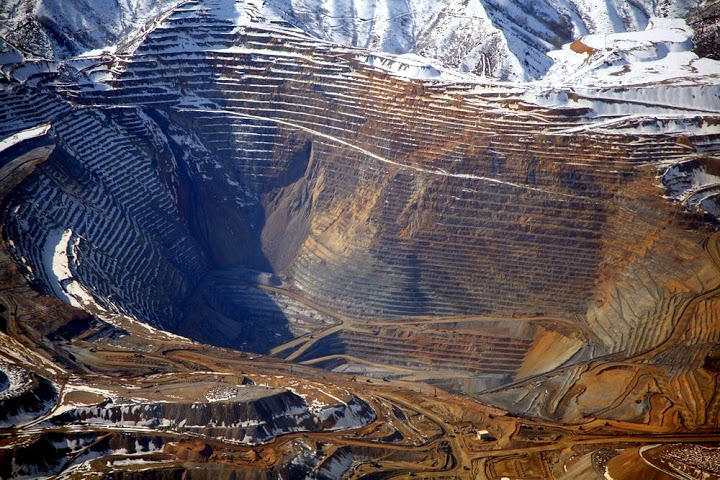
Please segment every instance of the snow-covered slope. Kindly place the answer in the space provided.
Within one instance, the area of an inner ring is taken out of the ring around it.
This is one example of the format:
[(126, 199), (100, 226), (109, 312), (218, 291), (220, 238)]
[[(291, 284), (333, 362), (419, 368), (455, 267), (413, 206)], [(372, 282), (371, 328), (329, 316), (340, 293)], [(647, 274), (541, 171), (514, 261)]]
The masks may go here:
[[(393, 54), (415, 53), (438, 61), (448, 68), (504, 80), (530, 80), (542, 76), (553, 63), (546, 53), (587, 34), (608, 34), (645, 29), (650, 16), (685, 17), (697, 0), (543, 0), (539, 2), (494, 0), (329, 0), (237, 0), (235, 14), (270, 20), (284, 20), (311, 35), (334, 43)], [(38, 56), (62, 58), (123, 41), (137, 32), (151, 27), (154, 19), (182, 0), (172, 0), (71, 1), (63, 0), (0, 0), (0, 36)]]
[(297, 19), (304, 30), (317, 36), (337, 43), (396, 53), (414, 52), (440, 61), (448, 67), (507, 80), (532, 79), (542, 75), (553, 62), (545, 53), (588, 33), (606, 34), (644, 29), (650, 16), (673, 16), (684, 17), (695, 2), (691, 0), (664, 1), (590, 0), (544, 0), (540, 1), (468, 0), (464, 2), (449, 0), (432, 1), (424, 0), (287, 0), (284, 12)]
[(652, 17), (645, 30), (607, 35), (587, 35), (548, 54), (556, 61), (544, 77), (530, 86), (527, 95), (528, 100), (554, 106), (587, 107), (597, 119), (592, 128), (612, 129), (616, 131), (654, 132), (710, 134), (718, 131), (717, 123), (700, 121), (695, 115), (720, 112), (720, 62), (707, 58), (701, 58), (693, 52), (692, 31), (684, 20)]
[(131, 32), (137, 30), (149, 20), (181, 2), (181, 0), (25, 0), (0, 0), (0, 35), (12, 43), (22, 47), (27, 53), (46, 58), (63, 58), (81, 53), (85, 51), (116, 43)]
[(692, 51), (692, 31), (684, 20), (676, 19), (652, 18), (645, 30), (605, 35), (597, 34), (586, 36), (548, 55), (556, 61), (544, 79), (556, 84), (592, 86), (633, 85), (645, 85), (682, 79), (695, 84), (700, 79), (720, 73), (717, 61), (700, 58)]

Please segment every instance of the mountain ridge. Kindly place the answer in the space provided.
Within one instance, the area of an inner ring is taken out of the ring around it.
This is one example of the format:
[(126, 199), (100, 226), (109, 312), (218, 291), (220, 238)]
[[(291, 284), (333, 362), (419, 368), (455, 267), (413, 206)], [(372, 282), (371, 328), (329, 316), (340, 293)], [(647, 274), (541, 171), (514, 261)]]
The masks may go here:
[[(449, 1), (437, 2), (391, 0), (326, 2), (319, 0), (276, 0), (264, 2), (249, 0), (237, 3), (233, 10), (240, 15), (249, 15), (288, 22), (309, 35), (341, 45), (361, 47), (373, 51), (394, 54), (414, 53), (438, 62), (448, 69), (512, 81), (537, 79), (545, 73), (552, 63), (548, 52), (587, 34), (608, 34), (642, 30), (652, 16), (684, 18), (700, 4), (690, 0), (656, 2), (553, 0), (529, 7), (519, 2), (510, 2), (503, 6), (490, 0), (469, 0), (459, 5)], [(107, 47), (146, 28), (182, 2), (171, 0), (150, 4), (139, 0), (85, 4), (70, 8), (64, 3), (60, 5), (51, 0), (4, 0), (0, 12), (4, 12), (1, 36), (39, 56), (50, 59), (63, 59), (91, 50)]]

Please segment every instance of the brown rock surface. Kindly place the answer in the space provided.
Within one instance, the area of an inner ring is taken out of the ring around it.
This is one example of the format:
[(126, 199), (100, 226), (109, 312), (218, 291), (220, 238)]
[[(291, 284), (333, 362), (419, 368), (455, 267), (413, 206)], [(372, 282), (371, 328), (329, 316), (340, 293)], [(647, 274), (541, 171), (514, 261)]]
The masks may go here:
[[(252, 25), (237, 27), (203, 4), (191, 0), (146, 31), (145, 40), (82, 67), (108, 75), (97, 84), (68, 84), (61, 74), (39, 72), (30, 82), (4, 79), (2, 117), (33, 124), (41, 111), (52, 125), (52, 142), (24, 152), (3, 151), (3, 166), (22, 159), (17, 177), (3, 185), (2, 343), (5, 359), (57, 384), (60, 403), (45, 416), (1, 431), (2, 459), (55, 473), (86, 464), (104, 474), (138, 472), (149, 463), (158, 476), (199, 475), (209, 462), (226, 476), (275, 474), (289, 477), (344, 468), (357, 474), (533, 478), (604, 473), (596, 465), (644, 475), (651, 471), (636, 447), (656, 442), (717, 442), (720, 255), (716, 200), (712, 184), (692, 184), (694, 177), (716, 173), (718, 134), (643, 133), (643, 119), (617, 129), (597, 127), (588, 108), (552, 108), (529, 103), (522, 92), (505, 86), (424, 81), (393, 76), (362, 61), (364, 52), (325, 44), (293, 32)], [(199, 344), (143, 325), (138, 320), (224, 347), (268, 353), (272, 358)], [(38, 292), (61, 294), (86, 310), (71, 307)], [(197, 48), (176, 49), (177, 37), (194, 39)], [(601, 462), (595, 452), (626, 451)], [(62, 279), (52, 253), (72, 275)], [(711, 125), (718, 117), (708, 114), (692, 120)], [(492, 407), (442, 390), (470, 394)], [(88, 438), (67, 429), (81, 424)], [(590, 93), (569, 92), (578, 101)]]

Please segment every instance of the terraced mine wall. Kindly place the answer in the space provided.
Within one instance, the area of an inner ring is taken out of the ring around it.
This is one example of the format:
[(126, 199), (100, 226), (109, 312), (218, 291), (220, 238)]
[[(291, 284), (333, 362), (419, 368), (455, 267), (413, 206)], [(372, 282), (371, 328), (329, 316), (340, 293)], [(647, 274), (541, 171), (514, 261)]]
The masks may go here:
[(25, 369), (17, 365), (0, 362), (0, 428), (7, 428), (29, 422), (44, 415), (54, 407), (58, 397), (58, 393), (55, 385), (47, 379)]
[(320, 410), (316, 416), (311, 413), (303, 399), (294, 393), (284, 390), (276, 392), (269, 391), (264, 395), (254, 390), (246, 396), (255, 398), (245, 398), (242, 391), (236, 399), (205, 403), (166, 403), (117, 405), (109, 404), (93, 407), (78, 407), (46, 421), (44, 425), (82, 424), (115, 428), (130, 427), (167, 429), (179, 432), (188, 432), (208, 438), (224, 438), (236, 443), (251, 445), (267, 442), (278, 435), (304, 431), (333, 430), (363, 426), (376, 418), (371, 406), (357, 397), (352, 397), (347, 403)]
[[(21, 261), (32, 280), (43, 282), (49, 292), (57, 292), (64, 280), (75, 277), (108, 308), (170, 327), (181, 317), (177, 299), (183, 298), (206, 267), (205, 256), (179, 217), (173, 198), (160, 179), (158, 159), (162, 155), (144, 134), (142, 121), (136, 113), (122, 112), (114, 116), (108, 113), (79, 110), (63, 117), (53, 128), (56, 147), (49, 159), (38, 166), (36, 173), (13, 192), (15, 204), (6, 207), (18, 221), (5, 224), (4, 233), (9, 239), (17, 239), (10, 251), (21, 252)], [(57, 270), (71, 270), (64, 275)]]
[(454, 371), (467, 371), (477, 374), (492, 374), (514, 376), (521, 365), (533, 339), (504, 338), (497, 335), (472, 334), (466, 331), (455, 334), (451, 332), (432, 332), (415, 335), (411, 330), (390, 327), (371, 334), (344, 332), (330, 335), (321, 342), (303, 353), (297, 360), (300, 361), (316, 357), (345, 354), (360, 358), (380, 358), (382, 363)]
[[(3, 207), (4, 236), (29, 275), (52, 291), (179, 332), (189, 316), (183, 309), (204, 275), (215, 270), (238, 267), (274, 272), (295, 292), (326, 309), (356, 319), (493, 315), (508, 319), (559, 318), (585, 330), (594, 355), (619, 354), (629, 357), (653, 351), (684, 331), (692, 343), (700, 338), (683, 316), (695, 311), (697, 299), (720, 286), (720, 273), (714, 263), (712, 207), (688, 212), (683, 204), (666, 199), (660, 176), (668, 165), (697, 158), (699, 148), (711, 156), (717, 149), (718, 135), (677, 136), (589, 128), (591, 112), (585, 108), (545, 108), (525, 102), (508, 89), (399, 78), (365, 63), (366, 53), (315, 41), (286, 25), (238, 25), (226, 16), (228, 3), (220, 1), (185, 3), (137, 41), (97, 61), (78, 60), (75, 73), (41, 68), (24, 82), (8, 80), (3, 90), (5, 119), (51, 122), (57, 146), (49, 160), (15, 190)], [(225, 318), (237, 309), (242, 313), (231, 322), (266, 322), (274, 312), (251, 295), (239, 302), (221, 294), (204, 303), (203, 316)], [(521, 339), (521, 351), (496, 349), (476, 370), (515, 376), (527, 347)], [(365, 353), (361, 335), (340, 335), (344, 349)], [(202, 340), (240, 347), (245, 339), (209, 335)], [(53, 95), (31, 95), (40, 85)]]

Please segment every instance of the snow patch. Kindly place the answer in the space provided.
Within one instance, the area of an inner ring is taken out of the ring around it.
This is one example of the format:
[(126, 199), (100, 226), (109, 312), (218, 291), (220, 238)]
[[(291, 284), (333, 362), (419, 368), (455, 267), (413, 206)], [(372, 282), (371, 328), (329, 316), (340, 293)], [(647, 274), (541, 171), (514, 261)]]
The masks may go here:
[(43, 261), (51, 289), (56, 296), (70, 304), (80, 308), (91, 305), (99, 307), (92, 296), (73, 276), (73, 270), (76, 266), (79, 237), (75, 237), (74, 242), (70, 243), (74, 236), (70, 228), (63, 230), (57, 230), (48, 234), (43, 251)]
[(401, 77), (413, 79), (438, 79), (442, 77), (442, 73), (436, 68), (430, 65), (427, 60), (412, 54), (407, 54), (394, 56), (374, 54), (358, 57), (370, 66), (375, 67)]
[(1, 140), (0, 141), (0, 152), (1, 152), (28, 139), (40, 137), (48, 133), (52, 125), (48, 124), (44, 124), (23, 130)]

